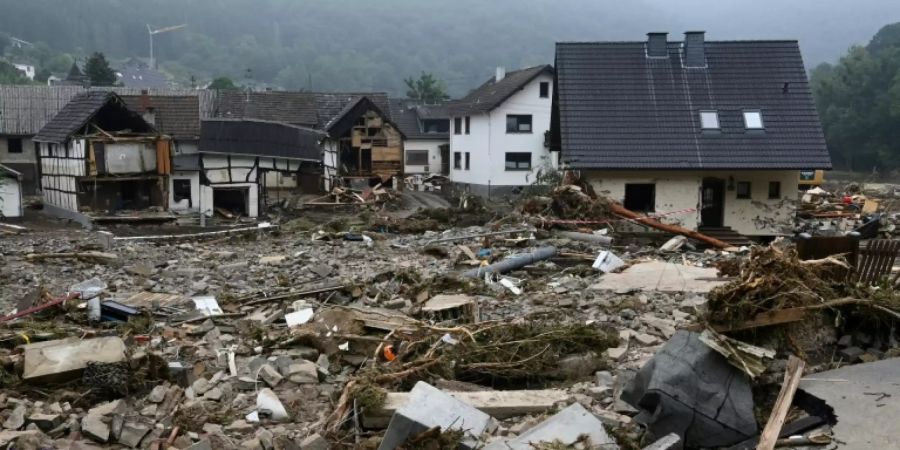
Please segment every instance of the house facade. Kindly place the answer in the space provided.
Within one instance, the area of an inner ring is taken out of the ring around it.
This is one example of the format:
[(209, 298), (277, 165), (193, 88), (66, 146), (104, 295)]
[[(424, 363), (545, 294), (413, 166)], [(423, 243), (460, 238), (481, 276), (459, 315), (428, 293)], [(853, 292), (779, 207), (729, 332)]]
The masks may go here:
[(0, 218), (20, 217), (24, 214), (23, 207), (23, 197), (21, 183), (22, 175), (18, 172), (6, 166), (0, 164)]
[(450, 179), (462, 189), (483, 196), (505, 195), (515, 193), (522, 187), (534, 183), (540, 171), (553, 169), (557, 166), (556, 155), (549, 152), (545, 138), (550, 125), (551, 103), (553, 92), (553, 66), (545, 65), (509, 72), (499, 67), (495, 76), (460, 100), (450, 104)]
[(703, 32), (687, 32), (683, 41), (669, 41), (666, 33), (650, 33), (644, 42), (557, 43), (556, 50), (556, 73), (550, 141), (554, 150), (560, 151), (561, 168), (578, 171), (596, 192), (623, 203), (629, 209), (650, 214), (668, 214), (662, 220), (698, 230), (731, 231), (747, 236), (772, 236), (789, 232), (793, 223), (799, 170), (832, 168), (797, 41), (706, 41)]
[(433, 174), (449, 175), (449, 133), (450, 123), (449, 112), (446, 104), (424, 104), (410, 99), (390, 99), (391, 117), (405, 137), (403, 141), (403, 172), (405, 176), (425, 176)]
[(124, 101), (112, 91), (87, 91), (76, 96), (40, 130), (33, 140), (38, 143), (41, 168), (41, 188), (45, 211), (89, 225), (94, 218), (114, 214), (119, 211), (165, 211), (168, 207), (169, 176), (171, 172), (170, 139), (160, 134), (138, 114), (128, 109)]

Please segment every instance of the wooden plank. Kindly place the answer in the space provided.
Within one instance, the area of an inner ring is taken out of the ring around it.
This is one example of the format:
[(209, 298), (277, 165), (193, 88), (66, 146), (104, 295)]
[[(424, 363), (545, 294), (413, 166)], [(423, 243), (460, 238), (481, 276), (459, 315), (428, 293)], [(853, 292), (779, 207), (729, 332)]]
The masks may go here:
[[(551, 409), (554, 405), (567, 399), (568, 395), (565, 391), (556, 389), (548, 390), (489, 391), (461, 392), (445, 392), (449, 395), (486, 413), (498, 419), (541, 413)], [(409, 398), (409, 393), (388, 393), (383, 407), (377, 411), (363, 414), (362, 424), (367, 428), (382, 428), (387, 426), (392, 416), (396, 410), (406, 404)]]
[(807, 308), (788, 308), (759, 314), (754, 319), (732, 326), (714, 326), (713, 329), (718, 332), (729, 332), (745, 330), (776, 325), (801, 321), (806, 316)]
[(799, 385), (805, 365), (805, 362), (792, 355), (788, 361), (784, 382), (780, 391), (769, 419), (761, 435), (759, 444), (756, 450), (773, 450), (778, 439), (786, 418), (791, 406), (794, 396)]

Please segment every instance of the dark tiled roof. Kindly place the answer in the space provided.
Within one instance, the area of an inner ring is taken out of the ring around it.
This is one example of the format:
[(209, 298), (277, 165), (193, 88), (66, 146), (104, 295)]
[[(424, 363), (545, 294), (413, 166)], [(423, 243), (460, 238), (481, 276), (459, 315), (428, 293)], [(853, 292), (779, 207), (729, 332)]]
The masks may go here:
[(450, 136), (448, 132), (438, 133), (427, 133), (423, 128), (422, 120), (444, 120), (449, 122), (449, 113), (446, 105), (421, 105), (412, 100), (406, 99), (389, 99), (392, 120), (401, 132), (409, 139), (446, 139)]
[(215, 116), (225, 118), (247, 118), (281, 122), (297, 125), (315, 127), (319, 125), (318, 108), (315, 94), (304, 92), (290, 92), (276, 91), (260, 92), (220, 91), (219, 96), (218, 110)]
[(34, 138), (35, 141), (57, 143), (64, 142), (79, 129), (88, 123), (93, 116), (109, 101), (118, 98), (115, 93), (108, 91), (89, 91), (77, 95), (62, 108), (38, 133)]
[(542, 65), (505, 73), (505, 77), (498, 82), (493, 77), (461, 99), (450, 103), (450, 113), (458, 116), (473, 113), (486, 112), (494, 109), (525, 86), (540, 74), (544, 73), (553, 74), (553, 67), (549, 65)]
[(315, 161), (321, 161), (321, 148), (318, 142), (326, 136), (324, 132), (277, 122), (246, 119), (212, 119), (203, 121), (199, 150), (206, 152), (300, 159)]
[[(646, 58), (644, 42), (595, 43), (558, 43), (556, 47), (557, 93), (553, 115), (554, 134), (559, 133), (563, 161), (574, 169), (827, 169), (831, 164), (797, 41), (733, 41), (729, 42), (705, 42), (707, 68), (682, 68), (682, 43), (668, 43), (669, 58)], [(721, 132), (700, 132), (699, 110), (719, 110)], [(766, 131), (746, 131), (743, 120), (743, 109), (760, 109)]]
[[(147, 106), (153, 109), (155, 120), (154, 126), (160, 132), (168, 135), (176, 139), (195, 140), (199, 138), (201, 130), (200, 123), (199, 96), (166, 96), (150, 95), (146, 97), (148, 101)], [(141, 95), (123, 95), (122, 98), (130, 110), (143, 114), (147, 112)]]
[(364, 97), (368, 99), (384, 114), (386, 119), (391, 120), (390, 113), (390, 107), (386, 93), (315, 93), (318, 109), (319, 127), (323, 129), (328, 129), (339, 119), (352, 108)]

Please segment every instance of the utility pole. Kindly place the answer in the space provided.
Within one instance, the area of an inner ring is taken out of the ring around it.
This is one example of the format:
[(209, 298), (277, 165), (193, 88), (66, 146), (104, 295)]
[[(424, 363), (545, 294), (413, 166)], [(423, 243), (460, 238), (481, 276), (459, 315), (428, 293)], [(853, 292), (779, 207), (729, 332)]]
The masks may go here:
[(154, 30), (152, 29), (151, 25), (147, 24), (147, 28), (149, 39), (149, 49), (150, 67), (156, 69), (156, 61), (154, 57), (154, 52), (153, 35), (174, 31), (185, 28), (187, 25), (186, 23), (179, 25), (166, 27)]

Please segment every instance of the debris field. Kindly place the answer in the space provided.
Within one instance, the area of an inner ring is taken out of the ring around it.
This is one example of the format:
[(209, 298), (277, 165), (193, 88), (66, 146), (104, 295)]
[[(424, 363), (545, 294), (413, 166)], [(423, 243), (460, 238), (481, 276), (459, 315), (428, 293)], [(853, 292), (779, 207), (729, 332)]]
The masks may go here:
[[(838, 202), (822, 188), (805, 196), (797, 229), (809, 234), (741, 248), (631, 212), (576, 185), (565, 185), (502, 209), (467, 197), (446, 208), (394, 213), (387, 208), (365, 209), (371, 195), (389, 203), (396, 196), (384, 187), (365, 194), (342, 193), (327, 201), (351, 206), (345, 210), (307, 210), (299, 215), (211, 230), (184, 230), (175, 225), (115, 225), (90, 231), (60, 222), (2, 228), (0, 252), (0, 448), (283, 449), (475, 449), (890, 448), (891, 428), (862, 437), (843, 421), (895, 410), (896, 384), (857, 389), (853, 379), (898, 369), (900, 298), (895, 292), (893, 228), (889, 201), (870, 196)], [(851, 240), (853, 252), (811, 251), (809, 241), (821, 238)], [(844, 236), (877, 212), (885, 226), (868, 236)], [(638, 235), (615, 230), (622, 221), (652, 232)], [(853, 226), (822, 222), (856, 215)], [(840, 384), (844, 396), (829, 395), (827, 383)], [(611, 224), (592, 227), (572, 223), (591, 220)]]

